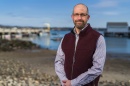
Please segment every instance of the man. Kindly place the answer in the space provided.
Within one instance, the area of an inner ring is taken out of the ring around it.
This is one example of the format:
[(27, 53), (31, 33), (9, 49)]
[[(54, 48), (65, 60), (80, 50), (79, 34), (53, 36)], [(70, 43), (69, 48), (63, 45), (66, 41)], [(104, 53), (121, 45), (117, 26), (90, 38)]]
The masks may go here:
[(90, 24), (87, 23), (90, 17), (88, 13), (88, 7), (83, 4), (78, 4), (74, 6), (72, 16), (71, 16), (75, 26), (71, 32), (65, 35), (60, 44), (58, 49), (55, 61), (55, 70), (57, 74), (61, 81), (62, 86), (98, 86), (98, 82), (101, 74), (103, 70), (104, 65), (106, 56), (106, 47), (104, 37), (101, 35), (96, 31), (91, 28)]

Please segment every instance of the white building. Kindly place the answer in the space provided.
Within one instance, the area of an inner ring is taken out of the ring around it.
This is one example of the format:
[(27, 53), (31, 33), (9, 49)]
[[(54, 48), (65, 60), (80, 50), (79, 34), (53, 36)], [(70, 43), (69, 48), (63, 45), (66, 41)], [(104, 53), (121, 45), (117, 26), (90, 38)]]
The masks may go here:
[(127, 22), (108, 22), (107, 25), (107, 33), (128, 33), (129, 29), (128, 24)]
[(107, 30), (105, 35), (107, 36), (111, 36), (124, 37), (128, 37), (129, 35), (129, 27), (127, 22), (108, 22), (107, 25)]

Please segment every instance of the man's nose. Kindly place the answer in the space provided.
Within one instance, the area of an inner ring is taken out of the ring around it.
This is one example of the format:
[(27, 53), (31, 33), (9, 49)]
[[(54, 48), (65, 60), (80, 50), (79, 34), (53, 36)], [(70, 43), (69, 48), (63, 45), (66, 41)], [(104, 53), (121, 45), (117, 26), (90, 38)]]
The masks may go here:
[(78, 19), (81, 19), (83, 17), (80, 15), (78, 15)]

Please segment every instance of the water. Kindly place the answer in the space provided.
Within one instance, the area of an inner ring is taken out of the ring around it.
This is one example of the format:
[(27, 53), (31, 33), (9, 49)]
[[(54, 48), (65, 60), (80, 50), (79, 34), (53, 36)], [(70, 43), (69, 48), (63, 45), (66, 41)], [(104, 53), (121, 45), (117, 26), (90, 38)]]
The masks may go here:
[[(49, 35), (47, 34), (40, 37), (38, 37), (32, 40), (32, 42), (37, 44), (43, 48), (47, 48), (53, 50), (57, 50), (58, 47), (60, 43), (60, 39), (67, 33), (71, 31), (51, 31), (51, 35)], [(128, 38), (119, 38), (109, 37), (105, 37), (106, 44), (107, 50), (107, 52), (118, 53), (129, 53), (130, 55), (130, 39)]]
[(105, 37), (106, 42), (107, 52), (120, 53), (129, 53), (130, 55), (130, 38), (119, 38), (109, 37)]
[(45, 48), (53, 50), (57, 50), (58, 47), (60, 43), (61, 39), (62, 38), (63, 38), (66, 33), (71, 32), (69, 31), (60, 31), (56, 30), (58, 31), (51, 31), (50, 34), (46, 34), (40, 37), (38, 37), (32, 40), (32, 42), (38, 45), (42, 48)]

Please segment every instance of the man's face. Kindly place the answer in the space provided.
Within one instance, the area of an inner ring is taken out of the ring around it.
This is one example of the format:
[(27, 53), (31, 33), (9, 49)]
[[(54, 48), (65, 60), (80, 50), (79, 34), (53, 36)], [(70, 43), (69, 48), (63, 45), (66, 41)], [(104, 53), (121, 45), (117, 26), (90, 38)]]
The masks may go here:
[(88, 11), (86, 7), (82, 5), (76, 5), (78, 6), (74, 6), (76, 7), (74, 8), (72, 16), (71, 16), (76, 28), (79, 29), (80, 29), (84, 28), (86, 24), (89, 19)]

